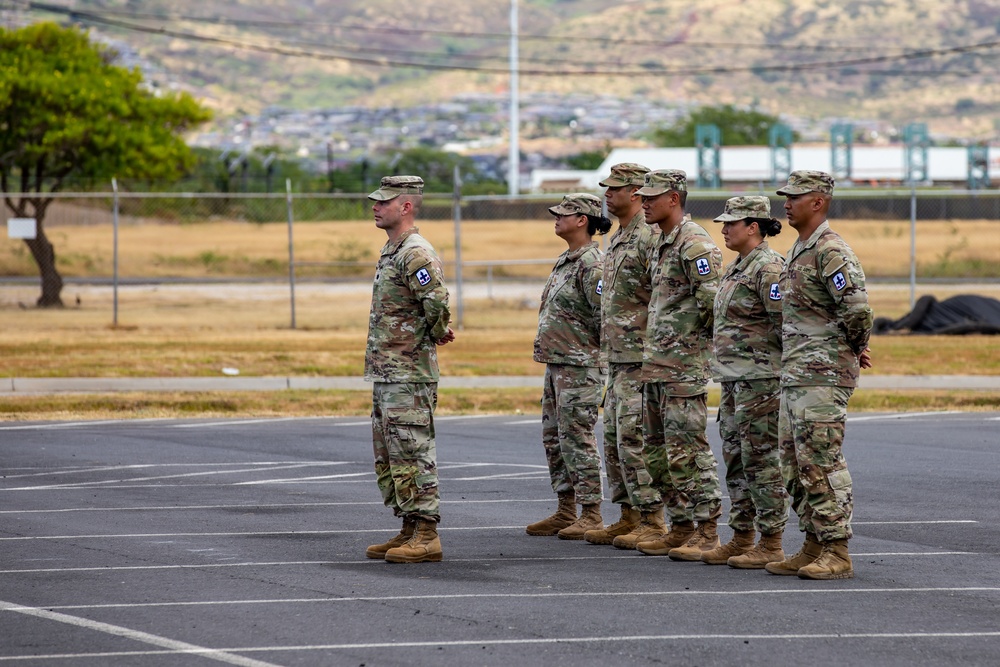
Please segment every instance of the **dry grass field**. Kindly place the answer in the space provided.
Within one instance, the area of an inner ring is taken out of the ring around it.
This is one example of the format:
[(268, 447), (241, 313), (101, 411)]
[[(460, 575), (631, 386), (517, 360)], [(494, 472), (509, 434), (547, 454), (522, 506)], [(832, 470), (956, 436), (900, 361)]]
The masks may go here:
[[(123, 224), (119, 233), (119, 275), (123, 278), (158, 277), (208, 278), (239, 277), (282, 277), (288, 274), (288, 230), (285, 224), (212, 221), (191, 224)], [(918, 221), (916, 254), (919, 277), (1000, 278), (1000, 223), (990, 220)], [(553, 259), (565, 249), (563, 242), (553, 235), (552, 219), (469, 221), (462, 225), (462, 257), (464, 262)], [(294, 225), (295, 262), (358, 262), (372, 266), (386, 237), (369, 221), (301, 222)], [(910, 222), (845, 220), (832, 223), (857, 252), (870, 278), (909, 277)], [(55, 226), (47, 231), (56, 248), (58, 265), (65, 278), (110, 277), (113, 273), (113, 231), (110, 223), (76, 226)], [(0, 275), (35, 276), (37, 271), (22, 241), (0, 238)], [(420, 221), (421, 233), (435, 245), (445, 262), (455, 261), (455, 225), (450, 221)], [(367, 268), (327, 267), (299, 267), (298, 274), (316, 277), (368, 275)], [(548, 265), (496, 268), (496, 275), (545, 277)], [(794, 243), (794, 232), (788, 229), (769, 243), (783, 253)], [(706, 220), (701, 223), (724, 249), (719, 225)], [(485, 275), (484, 268), (466, 268), (466, 276)], [(730, 260), (734, 253), (724, 251)]]
[[(245, 376), (358, 376), (362, 371), (372, 268), (385, 236), (369, 222), (301, 223), (294, 228), (297, 262), (361, 261), (365, 264), (352, 275), (344, 267), (302, 268), (296, 290), (296, 330), (290, 329), (290, 291), (287, 281), (287, 228), (280, 224), (209, 222), (197, 224), (129, 224), (120, 233), (120, 277), (181, 278), (183, 282), (120, 286), (118, 326), (113, 327), (113, 292), (107, 284), (69, 283), (64, 290), (65, 310), (40, 310), (30, 307), (38, 293), (35, 284), (0, 284), (0, 377), (87, 377), (216, 376), (223, 367), (236, 367)], [(495, 268), (493, 284), (486, 286), (484, 269), (466, 272), (461, 331), (456, 342), (441, 351), (442, 373), (461, 376), (540, 375), (543, 367), (530, 359), (539, 295), (550, 262), (565, 246), (553, 233), (552, 220), (469, 222), (462, 227), (464, 261), (543, 259), (543, 265)], [(269, 392), (127, 394), (0, 398), (0, 419), (108, 418), (201, 415), (364, 414), (370, 397), (364, 392)], [(935, 337), (887, 336), (872, 340), (876, 374), (1000, 374), (1000, 341), (995, 337)], [(994, 222), (920, 222), (919, 259), (923, 266), (989, 261), (995, 273), (1000, 262), (1000, 230)], [(835, 224), (860, 254), (869, 276), (907, 275), (909, 251), (908, 223), (851, 221)], [(111, 228), (105, 224), (56, 226), (51, 231), (66, 277), (99, 278), (110, 275)], [(857, 392), (852, 409), (985, 409), (1000, 406), (1000, 397), (991, 392)], [(441, 391), (441, 413), (537, 411), (537, 390)], [(875, 279), (868, 284), (875, 315), (896, 318), (909, 311), (909, 286)], [(1000, 298), (1000, 283), (924, 283), (916, 292), (942, 297), (971, 292)], [(17, 241), (0, 240), (0, 273), (33, 275), (31, 264)], [(446, 262), (455, 256), (452, 222), (421, 222), (421, 231), (437, 246)], [(784, 252), (793, 239), (787, 232), (771, 245)], [(209, 282), (236, 275), (246, 282)], [(718, 225), (705, 224), (721, 244)]]

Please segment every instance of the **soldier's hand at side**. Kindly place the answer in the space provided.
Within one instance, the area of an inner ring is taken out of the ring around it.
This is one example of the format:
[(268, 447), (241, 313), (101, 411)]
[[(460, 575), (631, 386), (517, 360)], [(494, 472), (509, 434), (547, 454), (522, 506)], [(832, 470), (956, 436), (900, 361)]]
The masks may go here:
[(860, 354), (859, 357), (860, 369), (868, 369), (872, 368), (872, 361), (870, 352), (870, 348), (866, 347)]
[(436, 341), (436, 344), (440, 346), (455, 341), (455, 334), (453, 330), (449, 327), (447, 331), (440, 339)]

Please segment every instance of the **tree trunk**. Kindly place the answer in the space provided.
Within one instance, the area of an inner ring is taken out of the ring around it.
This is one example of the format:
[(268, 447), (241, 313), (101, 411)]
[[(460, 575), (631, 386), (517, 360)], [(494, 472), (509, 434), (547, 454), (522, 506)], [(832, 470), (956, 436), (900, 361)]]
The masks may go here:
[(39, 268), (41, 283), (41, 294), (36, 303), (39, 308), (63, 307), (64, 305), (61, 299), (61, 293), (63, 286), (63, 280), (56, 268), (54, 248), (47, 238), (40, 223), (37, 229), (37, 235), (35, 239), (24, 239), (30, 250)]

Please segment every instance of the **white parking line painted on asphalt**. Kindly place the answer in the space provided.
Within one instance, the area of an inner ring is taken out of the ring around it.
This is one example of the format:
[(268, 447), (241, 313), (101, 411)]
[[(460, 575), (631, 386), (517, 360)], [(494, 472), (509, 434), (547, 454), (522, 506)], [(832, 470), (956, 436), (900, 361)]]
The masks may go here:
[(328, 417), (287, 417), (283, 418), (265, 418), (242, 420), (211, 422), (175, 424), (170, 428), (199, 428), (223, 426), (246, 425), (252, 425), (294, 421), (300, 421), (320, 419), (325, 419)]
[(851, 521), (852, 525), (918, 525), (941, 524), (965, 524), (980, 523), (975, 520), (922, 520), (918, 521)]
[(523, 425), (530, 424), (541, 425), (541, 419), (539, 416), (538, 418), (523, 420), (504, 422), (503, 421), (503, 425)]
[(299, 478), (280, 478), (239, 482), (234, 482), (232, 486), (258, 485), (271, 484), (291, 484), (312, 482), (361, 477), (368, 477), (376, 475), (374, 471), (367, 471), (356, 473), (346, 473), (335, 475), (314, 476)]
[(946, 415), (965, 414), (961, 411), (931, 411), (927, 412), (897, 413), (886, 415), (878, 415), (855, 417), (848, 415), (847, 420), (849, 422), (873, 421), (880, 420), (900, 420), (932, 416), (936, 417)]
[[(148, 633), (89, 619), (76, 617), (33, 607), (28, 607), (0, 600), (0, 610), (7, 611), (33, 617), (75, 626), (120, 637), (139, 642), (169, 649), (169, 653), (187, 654), (191, 653), (220, 662), (247, 667), (277, 667), (273, 664), (234, 654), (223, 649), (212, 649)], [(2, 656), (1, 660), (36, 658), (38, 656)]]
[[(120, 479), (87, 481), (73, 483), (6, 488), (2, 490), (11, 491), (29, 491), (78, 488), (88, 488), (105, 485), (157, 481), (167, 479), (172, 479), (211, 476), (246, 473), (251, 472), (263, 472), (310, 467), (338, 465), (345, 465), (349, 462), (307, 462), (273, 466), (265, 468), (240, 468), (228, 470), (218, 470), (143, 477), (137, 477)], [(240, 482), (232, 484), (241, 484), (245, 482)]]
[(446, 479), (449, 481), (478, 481), (504, 479), (512, 480), (517, 479), (532, 479), (547, 478), (549, 473), (545, 470), (539, 470), (537, 471), (525, 471), (514, 473), (510, 473), (489, 475), (466, 477), (450, 477)]
[[(216, 467), (240, 465), (270, 466), (297, 465), (303, 464), (304, 461), (274, 461), (270, 462), (247, 462), (207, 463), (160, 463), (96, 466), (69, 466), (30, 470), (39, 470), (35, 472), (14, 474), (0, 472), (5, 480), (24, 478), (115, 471), (123, 471), (173, 467)], [(327, 461), (316, 461), (312, 463), (324, 465), (331, 464), (341, 465), (351, 463), (347, 461), (335, 462)], [(28, 470), (25, 468), (7, 469), (10, 470)]]
[(802, 641), (857, 639), (946, 639), (993, 638), (1000, 637), (1000, 632), (981, 632), (862, 633), (807, 633), (785, 634), (695, 634), (563, 637), (434, 641), (304, 645), (229, 647), (223, 649), (138, 651), (7, 656), (0, 657), (0, 661), (32, 659), (73, 659), (103, 657), (133, 657), (204, 653), (208, 657), (216, 657), (215, 653), (224, 652), (228, 655), (239, 653), (266, 653), (345, 650), (435, 648), (473, 646), (501, 646), (567, 644), (581, 643), (585, 644), (660, 641), (726, 641), (741, 640), (745, 642), (761, 640)]
[(525, 593), (484, 593), (372, 596), (309, 598), (177, 601), (173, 602), (81, 604), (77, 605), (46, 605), (45, 609), (66, 611), (104, 609), (257, 605), (280, 604), (324, 604), (358, 602), (426, 601), (434, 600), (487, 599), (601, 598), (697, 597), (738, 597), (772, 595), (788, 597), (813, 594), (825, 595), (830, 594), (852, 595), (865, 594), (922, 594), (980, 592), (1000, 593), (1000, 587), (930, 587), (908, 588), (856, 588), (836, 589), (822, 587), (809, 589), (761, 589), (737, 591), (729, 590), (611, 591), (549, 592)]
[[(0, 542), (7, 541), (40, 541), (82, 539), (133, 539), (191, 537), (228, 537), (249, 536), (253, 537), (270, 536), (334, 535), (339, 534), (370, 533), (377, 533), (386, 532), (385, 528), (375, 529), (344, 529), (307, 531), (258, 531), (236, 532), (219, 532), (151, 533), (66, 535), (46, 536), (14, 536), (0, 537)], [(452, 526), (440, 527), (438, 531), (461, 531), (515, 529), (523, 530), (524, 526), (480, 526), (458, 527)]]
[[(377, 559), (342, 561), (298, 561), (215, 563), (156, 565), (69, 567), (61, 568), (33, 568), (0, 570), (0, 575), (11, 574), (17, 575), (83, 572), (109, 572), (202, 569), (248, 567), (253, 568), (274, 567), (319, 566), (328, 565), (384, 566), (385, 562)], [(662, 563), (662, 558), (639, 556), (635, 552), (622, 550), (593, 556), (558, 556), (447, 558), (448, 563), (480, 563), (487, 562), (510, 563), (564, 562), (631, 559), (635, 562)], [(920, 557), (963, 556), (980, 556), (985, 554), (977, 552), (870, 552), (851, 555), (869, 557), (891, 557), (914, 556)], [(388, 532), (389, 528), (376, 531), (351, 531), (354, 532)], [(152, 542), (152, 544), (173, 544), (173, 541)]]
[(0, 426), (0, 430), (39, 430), (62, 429), (83, 426), (88, 426), (112, 424), (121, 422), (121, 420), (100, 420), (98, 421), (64, 422), (40, 424), (8, 426)]
[[(333, 502), (299, 503), (259, 503), (199, 505), (145, 506), (117, 507), (82, 507), (16, 510), (0, 510), (0, 515), (11, 514), (34, 514), (88, 512), (144, 512), (231, 509), (242, 509), (247, 510), (281, 508), (293, 509), (300, 508), (314, 508), (344, 506), (371, 505), (384, 506), (383, 501), (339, 501)], [(450, 499), (446, 498), (442, 501), (450, 505), (511, 503), (550, 503), (552, 498), (530, 499), (488, 499), (484, 500)]]

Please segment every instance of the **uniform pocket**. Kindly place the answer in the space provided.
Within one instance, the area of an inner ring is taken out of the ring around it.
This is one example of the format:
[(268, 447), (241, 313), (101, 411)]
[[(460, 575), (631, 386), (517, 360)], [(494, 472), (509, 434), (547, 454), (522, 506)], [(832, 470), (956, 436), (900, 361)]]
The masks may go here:
[(559, 407), (598, 407), (602, 401), (603, 386), (599, 385), (566, 389), (559, 393)]
[(390, 421), (395, 424), (406, 426), (428, 426), (430, 422), (430, 411), (418, 408), (388, 408), (387, 413)]

